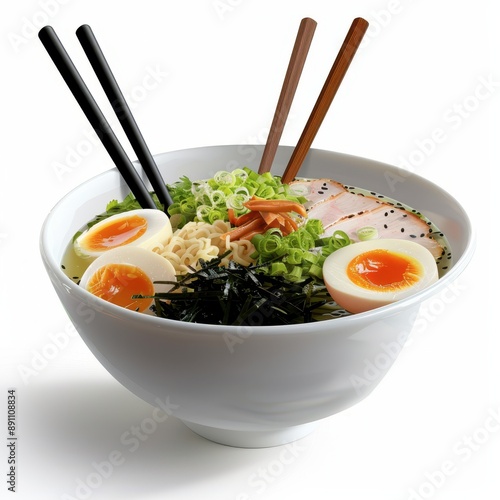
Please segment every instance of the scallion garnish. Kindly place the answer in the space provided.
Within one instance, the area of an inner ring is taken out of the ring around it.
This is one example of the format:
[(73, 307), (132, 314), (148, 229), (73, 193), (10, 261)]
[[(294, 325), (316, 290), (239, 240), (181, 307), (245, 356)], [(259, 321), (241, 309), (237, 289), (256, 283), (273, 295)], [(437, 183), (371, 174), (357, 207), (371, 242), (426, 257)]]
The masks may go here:
[(366, 226), (357, 230), (356, 233), (360, 241), (365, 241), (378, 238), (378, 230), (374, 227), (370, 226)]
[(302, 203), (306, 199), (293, 193), (287, 185), (282, 184), (280, 178), (269, 173), (259, 174), (246, 167), (230, 171), (217, 171), (214, 176), (206, 181), (193, 182), (184, 176), (177, 182), (168, 186), (174, 202), (169, 208), (169, 215), (180, 214), (184, 215), (186, 221), (202, 221), (211, 223), (215, 220), (228, 220), (227, 209), (233, 209), (236, 216), (240, 215), (248, 211), (243, 205), (254, 196), (266, 199), (285, 199)]
[(258, 264), (265, 266), (267, 262), (280, 259), (280, 265), (276, 262), (267, 266), (267, 272), (273, 276), (282, 276), (291, 281), (299, 281), (309, 277), (322, 280), (322, 265), (327, 256), (337, 249), (350, 244), (351, 240), (345, 232), (339, 231), (334, 232), (332, 236), (324, 238), (318, 238), (323, 231), (321, 221), (314, 219), (309, 219), (304, 225), (288, 235), (284, 236), (276, 229), (269, 230), (264, 234), (259, 234), (251, 238), (256, 250), (252, 256)]

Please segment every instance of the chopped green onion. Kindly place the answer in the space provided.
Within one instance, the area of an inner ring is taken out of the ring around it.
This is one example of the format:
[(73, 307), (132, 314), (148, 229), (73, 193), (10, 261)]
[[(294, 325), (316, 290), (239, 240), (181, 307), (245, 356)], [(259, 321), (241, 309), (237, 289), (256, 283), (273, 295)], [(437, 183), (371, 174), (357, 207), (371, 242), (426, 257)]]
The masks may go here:
[(248, 172), (243, 169), (239, 169), (239, 168), (232, 171), (232, 174), (235, 178), (238, 183), (243, 183), (247, 180), (248, 176)]
[(169, 215), (173, 215), (180, 214), (181, 212), (181, 208), (180, 203), (176, 202), (174, 202), (169, 206), (168, 211)]
[(235, 193), (231, 195), (226, 199), (227, 207), (233, 209), (237, 211), (241, 211), (245, 210), (244, 203), (249, 200), (248, 192), (245, 188), (246, 193), (242, 192)]
[(322, 234), (323, 230), (323, 224), (321, 220), (317, 219), (308, 219), (306, 224), (305, 227), (307, 230), (315, 240)]
[(208, 216), (208, 222), (211, 224), (218, 220), (224, 220), (224, 216), (225, 218), (227, 212), (222, 210), (216, 209), (212, 209)]
[(234, 195), (240, 195), (245, 196), (248, 198), (250, 198), (250, 194), (248, 188), (244, 186), (239, 186), (234, 189)]
[[(322, 280), (322, 268), (325, 258), (336, 250), (351, 243), (347, 234), (342, 231), (336, 231), (329, 237), (317, 239), (317, 235), (323, 233), (323, 227), (321, 221), (311, 219), (295, 231), (286, 236), (282, 236), (278, 230), (269, 230), (265, 234), (253, 236), (252, 241), (256, 249), (252, 256), (259, 266), (267, 261), (280, 258), (286, 263), (288, 270), (286, 276), (290, 279), (298, 280), (299, 272), (292, 269), (299, 268), (301, 279), (311, 277)], [(271, 266), (267, 266), (267, 272), (271, 272)], [(266, 272), (265, 265), (262, 271)]]
[(289, 247), (309, 250), (309, 249), (313, 248), (314, 244), (314, 239), (310, 233), (304, 227), (298, 230), (291, 233), (287, 236), (287, 243)]
[(261, 198), (268, 199), (272, 199), (275, 197), (276, 193), (275, 189), (272, 186), (261, 184), (257, 190), (256, 195)]
[(262, 257), (262, 258), (267, 259), (279, 253), (279, 250), (282, 246), (282, 238), (279, 232), (269, 231), (261, 237), (254, 244), (257, 250)]
[(359, 229), (358, 229), (356, 233), (360, 241), (365, 241), (378, 238), (378, 230), (374, 227), (370, 226), (366, 226)]
[(306, 185), (299, 184), (294, 186), (290, 188), (294, 195), (299, 196), (306, 196), (309, 194), (309, 190)]
[(235, 176), (231, 172), (227, 171), (218, 171), (214, 176), (214, 181), (219, 185), (233, 186), (235, 184), (236, 180)]
[(301, 267), (297, 266), (295, 266), (291, 268), (291, 270), (285, 276), (288, 280), (293, 281), (299, 281), (302, 277), (302, 271)]
[(204, 208), (200, 211), (198, 207), (206, 205), (215, 209), (222, 215), (222, 220), (228, 221), (227, 208), (233, 208), (239, 215), (246, 212), (243, 204), (253, 196), (269, 199), (286, 199), (303, 203), (304, 200), (300, 199), (292, 194), (288, 187), (282, 184), (280, 178), (268, 172), (261, 175), (246, 167), (230, 171), (220, 170), (210, 179), (203, 181), (192, 182), (188, 177), (184, 176), (177, 182), (167, 187), (175, 203), (168, 208), (168, 214), (181, 213), (189, 220), (195, 220), (209, 222), (214, 219), (215, 215)]
[(205, 182), (201, 182), (197, 183), (192, 183), (190, 191), (197, 198), (198, 198), (202, 196), (207, 192), (208, 188), (208, 184)]
[(180, 208), (181, 213), (187, 216), (190, 215), (194, 215), (196, 212), (196, 204), (192, 201), (194, 200), (186, 200), (181, 203)]
[(339, 230), (334, 231), (334, 232), (330, 238), (329, 247), (333, 251), (348, 245), (352, 242), (351, 241), (349, 237), (346, 232)]
[(318, 264), (312, 264), (309, 270), (309, 275), (314, 277), (320, 280), (324, 279), (323, 278), (322, 266), (316, 265)]
[(273, 276), (281, 276), (287, 273), (287, 266), (282, 262), (272, 262), (270, 268), (270, 275)]
[(289, 248), (288, 253), (287, 253), (285, 258), (287, 263), (294, 265), (298, 265), (301, 264), (304, 258), (304, 253), (305, 255), (306, 251), (299, 248), (295, 248), (291, 247), (293, 248)]
[(223, 191), (219, 190), (215, 190), (210, 193), (209, 196), (212, 206), (225, 206), (226, 198), (226, 196)]
[(200, 220), (204, 220), (208, 219), (212, 210), (211, 206), (205, 205), (199, 205), (196, 212), (196, 217)]

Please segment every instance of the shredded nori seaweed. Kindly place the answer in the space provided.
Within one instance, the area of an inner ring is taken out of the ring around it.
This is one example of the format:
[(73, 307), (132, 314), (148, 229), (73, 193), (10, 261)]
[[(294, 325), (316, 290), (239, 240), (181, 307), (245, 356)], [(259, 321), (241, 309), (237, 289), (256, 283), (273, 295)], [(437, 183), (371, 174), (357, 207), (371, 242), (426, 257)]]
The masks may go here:
[[(232, 261), (226, 266), (221, 266), (221, 262), (227, 254), (208, 261), (200, 260), (200, 270), (191, 269), (191, 273), (181, 277), (178, 282), (157, 282), (174, 285), (168, 293), (159, 293), (152, 296), (155, 300), (153, 310), (157, 316), (186, 322), (241, 326), (263, 326), (302, 323), (314, 321), (313, 311), (323, 306), (327, 302), (317, 296), (324, 293), (325, 287), (310, 278), (298, 282), (290, 281), (280, 276), (271, 276), (258, 270), (269, 264), (259, 265), (243, 266)], [(134, 298), (146, 298), (143, 296), (134, 296)]]

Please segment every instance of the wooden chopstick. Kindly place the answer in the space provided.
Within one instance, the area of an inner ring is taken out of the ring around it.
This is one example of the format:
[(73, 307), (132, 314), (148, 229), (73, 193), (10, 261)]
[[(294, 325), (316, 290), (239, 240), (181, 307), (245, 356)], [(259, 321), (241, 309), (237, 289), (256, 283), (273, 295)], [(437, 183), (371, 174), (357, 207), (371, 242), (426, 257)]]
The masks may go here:
[(138, 159), (152, 186), (160, 202), (166, 210), (173, 202), (151, 153), (142, 135), (119, 86), (111, 70), (90, 26), (82, 25), (77, 29), (76, 34), (108, 98), (136, 154)]
[(317, 23), (312, 18), (304, 18), (301, 22), (297, 33), (294, 45), (275, 111), (269, 134), (261, 160), (258, 172), (260, 174), (270, 171), (290, 109), (298, 84), (307, 56)]
[(368, 27), (368, 22), (362, 18), (354, 19), (316, 102), (299, 140), (291, 155), (289, 162), (281, 179), (283, 183), (289, 183), (295, 178), (305, 158), (342, 81), (357, 50)]
[(39, 32), (38, 36), (61, 75), (106, 149), (123, 178), (142, 208), (157, 208), (145, 185), (127, 155), (76, 68), (56, 34), (52, 26), (45, 26)]

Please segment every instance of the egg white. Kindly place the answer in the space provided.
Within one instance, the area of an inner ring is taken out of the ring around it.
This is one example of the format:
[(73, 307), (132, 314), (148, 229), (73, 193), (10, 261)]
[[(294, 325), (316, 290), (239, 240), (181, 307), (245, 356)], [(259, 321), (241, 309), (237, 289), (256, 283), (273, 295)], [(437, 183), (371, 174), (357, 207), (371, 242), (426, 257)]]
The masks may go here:
[[(428, 287), (438, 279), (438, 270), (435, 259), (429, 250), (418, 243), (406, 240), (396, 239), (375, 239), (351, 244), (335, 251), (325, 260), (323, 267), (323, 276), (325, 284), (331, 296), (339, 306), (352, 313), (362, 312), (393, 303), (408, 297)], [(347, 270), (349, 263), (360, 254), (378, 249), (385, 250), (408, 257), (417, 261), (421, 267), (418, 280), (414, 283), (398, 290), (370, 290), (356, 284), (348, 277)]]
[(170, 239), (172, 235), (172, 228), (169, 217), (163, 211), (152, 209), (137, 209), (111, 216), (101, 221), (82, 233), (74, 242), (74, 250), (77, 255), (84, 258), (94, 259), (115, 248), (119, 248), (118, 246), (103, 250), (92, 249), (89, 243), (93, 236), (109, 224), (121, 220), (125, 220), (135, 215), (139, 216), (145, 219), (147, 224), (147, 229), (140, 237), (124, 246), (128, 246), (139, 247), (151, 250), (160, 245), (165, 245)]
[[(92, 262), (83, 275), (80, 282), (81, 286), (91, 293), (93, 292), (89, 289), (89, 283), (98, 271), (105, 266), (115, 264), (126, 264), (135, 266), (141, 270), (153, 283), (154, 288), (154, 293), (165, 293), (169, 291), (173, 285), (169, 284), (154, 283), (156, 281), (165, 281), (176, 282), (176, 275), (174, 267), (167, 259), (152, 251), (139, 247), (124, 246), (110, 250), (100, 256)], [(149, 307), (144, 312), (149, 313)], [(154, 302), (151, 298), (150, 305)]]

